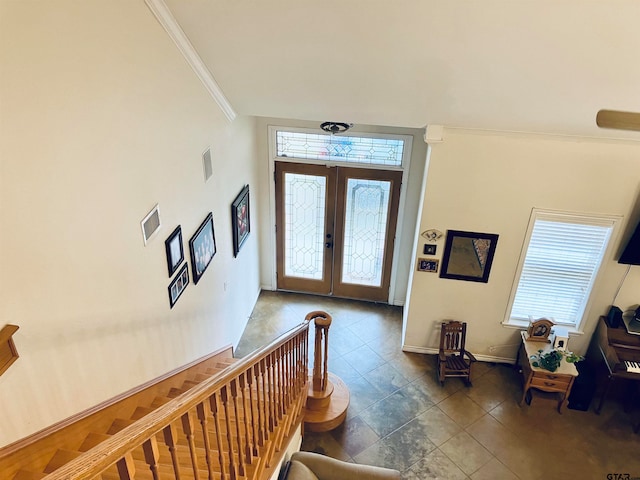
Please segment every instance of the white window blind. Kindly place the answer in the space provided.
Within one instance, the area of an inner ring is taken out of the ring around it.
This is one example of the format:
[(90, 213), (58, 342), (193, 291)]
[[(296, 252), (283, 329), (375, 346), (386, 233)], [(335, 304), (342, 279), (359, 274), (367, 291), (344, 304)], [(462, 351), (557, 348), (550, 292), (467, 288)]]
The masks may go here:
[(586, 308), (594, 282), (610, 240), (617, 219), (612, 217), (594, 217), (552, 213), (534, 210), (525, 256), (521, 260), (519, 280), (514, 294), (508, 323), (527, 322), (530, 318), (551, 317), (556, 324), (579, 327)]

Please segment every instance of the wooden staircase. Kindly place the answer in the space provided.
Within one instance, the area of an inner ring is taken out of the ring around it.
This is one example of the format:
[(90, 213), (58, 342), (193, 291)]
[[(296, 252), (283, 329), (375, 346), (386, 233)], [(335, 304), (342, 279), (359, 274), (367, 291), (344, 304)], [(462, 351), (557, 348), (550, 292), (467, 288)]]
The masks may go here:
[(147, 480), (169, 479), (184, 480), (251, 480), (268, 479), (278, 465), (279, 455), (288, 438), (300, 427), (307, 390), (307, 354), (308, 322), (304, 322), (264, 348), (241, 360), (233, 359), (230, 347), (164, 377), (0, 450), (0, 477), (7, 480), (62, 479)]

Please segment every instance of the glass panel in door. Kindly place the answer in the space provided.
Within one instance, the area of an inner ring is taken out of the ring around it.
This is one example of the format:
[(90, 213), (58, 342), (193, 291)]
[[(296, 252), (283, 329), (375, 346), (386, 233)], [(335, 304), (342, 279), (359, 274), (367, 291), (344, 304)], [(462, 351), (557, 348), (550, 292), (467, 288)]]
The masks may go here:
[(284, 244), (284, 276), (322, 280), (324, 273), (324, 240), (326, 200), (326, 177), (320, 176), (295, 173), (284, 173), (284, 200), (283, 204), (285, 221)]
[(358, 179), (347, 179), (346, 194), (344, 238), (344, 246), (342, 262), (342, 276), (341, 281), (345, 283), (380, 287), (382, 280), (382, 270), (391, 182), (387, 181)]

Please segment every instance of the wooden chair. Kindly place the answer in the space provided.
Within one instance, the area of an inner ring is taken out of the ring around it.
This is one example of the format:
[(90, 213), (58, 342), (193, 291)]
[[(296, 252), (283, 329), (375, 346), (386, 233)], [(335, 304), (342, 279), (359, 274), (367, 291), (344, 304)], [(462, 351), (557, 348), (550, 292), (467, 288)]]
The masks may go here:
[(465, 379), (465, 383), (469, 386), (471, 386), (472, 366), (476, 359), (473, 354), (469, 352), (465, 349), (466, 332), (466, 322), (453, 321), (443, 322), (441, 326), (441, 331), (438, 361), (438, 374), (440, 383), (444, 385), (445, 378), (450, 377), (460, 377)]

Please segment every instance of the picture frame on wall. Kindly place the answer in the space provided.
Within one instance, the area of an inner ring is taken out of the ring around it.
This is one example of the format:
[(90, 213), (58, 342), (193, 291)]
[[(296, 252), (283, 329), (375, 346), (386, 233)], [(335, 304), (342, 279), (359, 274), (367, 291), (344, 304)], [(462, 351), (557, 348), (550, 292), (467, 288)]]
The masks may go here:
[(439, 260), (434, 258), (419, 258), (418, 263), (417, 270), (423, 272), (437, 273), (439, 265)]
[(212, 213), (209, 213), (196, 232), (189, 241), (190, 253), (192, 267), (193, 281), (196, 285), (211, 262), (216, 253), (216, 247), (213, 222)]
[(184, 259), (184, 251), (183, 246), (181, 226), (179, 224), (176, 228), (165, 241), (165, 248), (166, 252), (169, 278), (173, 275)]
[(249, 235), (250, 231), (250, 220), (249, 185), (246, 185), (241, 191), (233, 202), (231, 207), (234, 257), (236, 257)]
[(186, 288), (189, 283), (188, 264), (185, 263), (178, 274), (170, 284), (168, 288), (168, 291), (170, 303), (170, 307), (173, 308), (178, 299)]
[(488, 283), (489, 276), (499, 235), (493, 234), (452, 230), (448, 230), (444, 251), (440, 276), (442, 278)]

